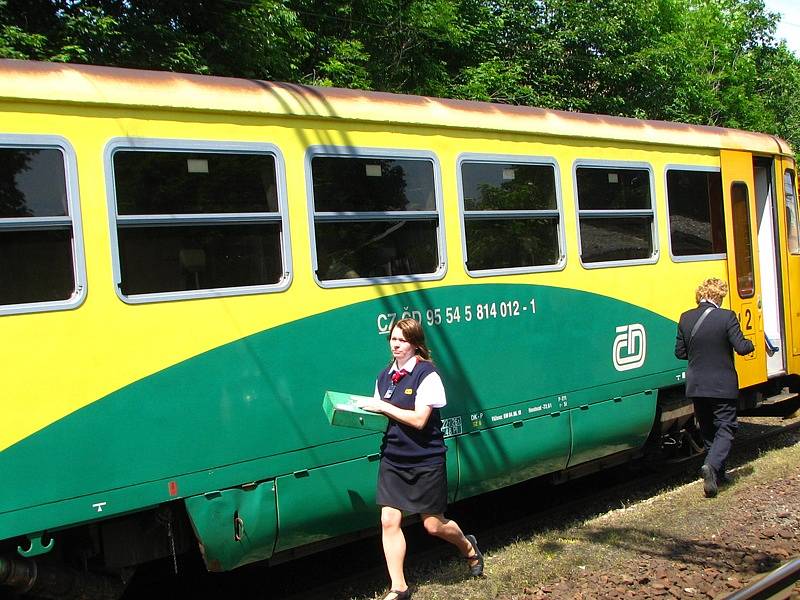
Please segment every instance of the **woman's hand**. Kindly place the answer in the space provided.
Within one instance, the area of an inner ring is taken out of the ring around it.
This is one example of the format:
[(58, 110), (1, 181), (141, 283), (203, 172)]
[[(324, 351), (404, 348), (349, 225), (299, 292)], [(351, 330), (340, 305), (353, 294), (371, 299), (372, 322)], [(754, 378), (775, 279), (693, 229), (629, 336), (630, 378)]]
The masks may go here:
[(378, 413), (383, 413), (388, 403), (381, 400), (371, 399), (367, 400), (364, 400), (357, 402), (356, 406), (361, 409), (366, 411)]
[(432, 407), (423, 405), (412, 409), (402, 409), (388, 402), (372, 398), (374, 399), (359, 401), (356, 405), (360, 408), (367, 411), (384, 414), (389, 417), (399, 422), (421, 430), (427, 422), (432, 411)]

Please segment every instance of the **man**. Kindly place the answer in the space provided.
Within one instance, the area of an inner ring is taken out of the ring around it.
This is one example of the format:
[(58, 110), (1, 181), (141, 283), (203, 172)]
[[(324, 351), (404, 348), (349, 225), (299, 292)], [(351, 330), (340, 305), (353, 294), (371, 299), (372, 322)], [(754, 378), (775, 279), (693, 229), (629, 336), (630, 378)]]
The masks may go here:
[(738, 378), (735, 370), (732, 349), (742, 356), (754, 352), (753, 343), (744, 337), (734, 312), (719, 307), (728, 290), (728, 284), (716, 277), (704, 280), (696, 291), (697, 307), (681, 314), (676, 337), (675, 356), (680, 359), (689, 359), (686, 374), (686, 396), (693, 401), (695, 413), (706, 451), (706, 457), (701, 472), (706, 497), (716, 497), (719, 484), (725, 482), (725, 463), (738, 427), (736, 413), (739, 391)]

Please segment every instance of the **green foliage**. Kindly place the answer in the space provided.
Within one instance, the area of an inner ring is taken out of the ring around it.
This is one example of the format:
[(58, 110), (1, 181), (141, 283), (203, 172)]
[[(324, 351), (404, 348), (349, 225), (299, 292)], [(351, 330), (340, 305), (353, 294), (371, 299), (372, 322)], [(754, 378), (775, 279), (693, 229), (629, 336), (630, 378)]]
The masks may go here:
[(800, 144), (800, 59), (774, 40), (777, 15), (767, 12), (761, 0), (51, 0), (0, 0), (0, 57), (99, 64), (246, 77), (450, 97), (750, 129), (782, 135), (794, 145)]
[(301, 25), (296, 13), (279, 0), (199, 0), (192, 2), (181, 0), (5, 0), (0, 3), (0, 57), (73, 62), (221, 75), (293, 80), (301, 78), (301, 63), (310, 43), (307, 30)]
[(370, 90), (372, 86), (372, 79), (369, 70), (369, 62), (370, 56), (366, 51), (362, 43), (357, 40), (331, 40), (331, 54), (322, 61), (319, 67), (315, 83), (318, 85)]
[(475, 0), (479, 5), (492, 7), (483, 13), (484, 33), (491, 43), (483, 42), (478, 63), (461, 69), (450, 93), (454, 96), (608, 114), (742, 128), (782, 135), (796, 147), (800, 142), (800, 109), (794, 93), (800, 73), (800, 59), (773, 40), (777, 16), (766, 11), (762, 0), (544, 0), (537, 1), (505, 0), (487, 3)]

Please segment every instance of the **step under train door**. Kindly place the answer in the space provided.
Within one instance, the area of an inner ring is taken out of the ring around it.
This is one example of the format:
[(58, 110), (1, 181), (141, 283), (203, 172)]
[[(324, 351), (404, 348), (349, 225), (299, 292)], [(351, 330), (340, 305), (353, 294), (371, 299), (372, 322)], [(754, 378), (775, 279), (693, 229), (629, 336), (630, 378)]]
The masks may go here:
[(758, 235), (758, 250), (765, 346), (767, 373), (770, 377), (786, 373), (786, 361), (785, 348), (782, 276), (778, 231), (777, 194), (775, 189), (773, 161), (771, 158), (759, 158), (754, 161), (754, 178), (755, 188), (756, 220)]
[(749, 152), (722, 150), (720, 154), (725, 212), (730, 307), (738, 316), (744, 335), (753, 342), (755, 349), (753, 353), (743, 357), (735, 355), (735, 362), (740, 387), (743, 388), (767, 381), (766, 352), (764, 337), (758, 246), (753, 159)]
[(795, 161), (790, 158), (782, 157), (779, 162), (779, 206), (783, 206), (781, 218), (785, 221), (785, 238), (780, 247), (785, 249), (785, 260), (784, 303), (786, 319), (787, 341), (786, 346), (787, 372), (800, 374), (800, 215), (798, 211), (797, 174)]

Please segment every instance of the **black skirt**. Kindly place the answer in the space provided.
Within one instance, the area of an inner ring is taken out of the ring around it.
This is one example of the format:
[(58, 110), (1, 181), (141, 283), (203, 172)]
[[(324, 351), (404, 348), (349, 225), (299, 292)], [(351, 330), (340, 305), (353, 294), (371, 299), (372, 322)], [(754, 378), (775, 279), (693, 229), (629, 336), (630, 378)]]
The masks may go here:
[(380, 506), (388, 506), (412, 514), (443, 514), (447, 505), (447, 476), (445, 463), (430, 465), (406, 467), (396, 467), (385, 460), (381, 460), (379, 471), (376, 502)]

